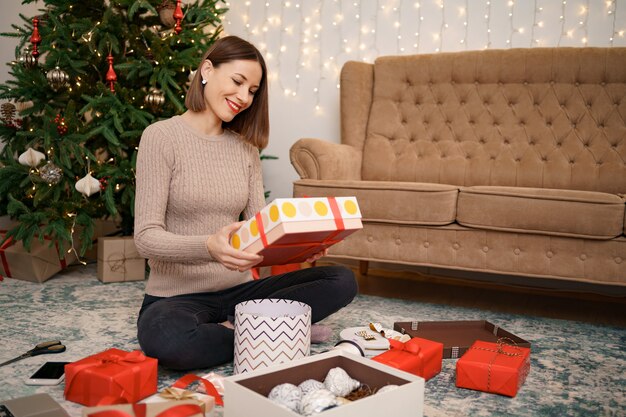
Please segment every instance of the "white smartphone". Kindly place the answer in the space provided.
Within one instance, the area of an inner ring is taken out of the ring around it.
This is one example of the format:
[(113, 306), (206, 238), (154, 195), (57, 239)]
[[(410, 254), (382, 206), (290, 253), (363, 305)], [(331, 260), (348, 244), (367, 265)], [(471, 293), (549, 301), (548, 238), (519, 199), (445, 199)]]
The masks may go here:
[(70, 362), (46, 362), (32, 375), (24, 382), (28, 385), (55, 385), (59, 384), (63, 381), (65, 376), (64, 371), (65, 365)]

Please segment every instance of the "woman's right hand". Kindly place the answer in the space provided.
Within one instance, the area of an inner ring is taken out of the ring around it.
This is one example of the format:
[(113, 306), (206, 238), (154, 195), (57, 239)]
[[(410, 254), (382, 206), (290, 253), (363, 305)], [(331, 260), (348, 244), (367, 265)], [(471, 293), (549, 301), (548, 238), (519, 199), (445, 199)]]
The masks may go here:
[(262, 256), (238, 250), (234, 248), (229, 244), (229, 240), (232, 234), (238, 230), (245, 222), (241, 221), (224, 227), (214, 234), (209, 236), (206, 243), (207, 249), (213, 258), (230, 270), (237, 270), (241, 272), (248, 270), (263, 260)]

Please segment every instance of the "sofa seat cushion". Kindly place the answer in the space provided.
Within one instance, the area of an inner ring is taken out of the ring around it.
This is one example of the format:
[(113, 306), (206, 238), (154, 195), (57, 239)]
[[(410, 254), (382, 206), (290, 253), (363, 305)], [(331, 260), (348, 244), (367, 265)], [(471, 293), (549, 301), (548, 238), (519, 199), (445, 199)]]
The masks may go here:
[(326, 180), (304, 180), (294, 182), (294, 197), (309, 196), (313, 197), (328, 196), (355, 196), (358, 201), (364, 222), (375, 222), (414, 225), (444, 225), (454, 223), (456, 216), (458, 186), (431, 183), (388, 182), (380, 181)]
[(593, 239), (612, 239), (622, 234), (624, 218), (624, 201), (620, 196), (598, 192), (534, 188), (491, 186), (461, 187), (458, 199), (457, 222), (468, 227), (524, 233), (535, 233), (551, 235), (578, 237)]

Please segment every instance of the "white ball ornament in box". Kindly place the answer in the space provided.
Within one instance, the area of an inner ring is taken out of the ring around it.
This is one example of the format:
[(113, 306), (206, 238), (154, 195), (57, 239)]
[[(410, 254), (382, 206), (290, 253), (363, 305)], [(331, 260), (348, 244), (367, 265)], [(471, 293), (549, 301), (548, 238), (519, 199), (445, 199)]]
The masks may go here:
[(32, 148), (29, 148), (19, 156), (18, 160), (21, 165), (30, 166), (32, 169), (39, 165), (41, 161), (45, 160), (46, 157), (44, 153), (37, 151)]
[(100, 182), (88, 173), (85, 177), (76, 182), (75, 186), (76, 190), (85, 196), (88, 197), (100, 190)]

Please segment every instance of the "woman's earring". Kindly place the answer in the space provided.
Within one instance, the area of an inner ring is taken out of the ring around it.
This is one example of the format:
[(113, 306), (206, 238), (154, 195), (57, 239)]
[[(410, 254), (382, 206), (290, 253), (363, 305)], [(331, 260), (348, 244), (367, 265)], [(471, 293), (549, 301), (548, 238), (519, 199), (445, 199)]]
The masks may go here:
[(201, 82), (201, 83), (203, 86), (207, 84), (207, 82), (204, 78)]

